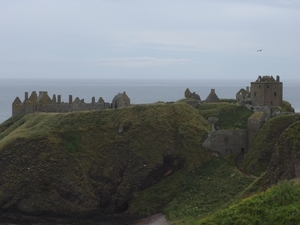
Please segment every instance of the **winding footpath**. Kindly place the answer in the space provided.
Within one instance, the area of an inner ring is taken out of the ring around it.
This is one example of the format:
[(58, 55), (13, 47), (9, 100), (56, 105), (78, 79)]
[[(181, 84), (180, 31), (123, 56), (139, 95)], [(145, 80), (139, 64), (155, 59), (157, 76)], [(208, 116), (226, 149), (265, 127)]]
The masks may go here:
[(172, 224), (168, 222), (165, 217), (162, 213), (158, 213), (156, 214), (155, 214), (149, 217), (142, 219), (138, 221), (133, 225), (170, 225)]
[(237, 168), (246, 176), (256, 178), (256, 176), (254, 176), (248, 173), (244, 168), (242, 164), (242, 162), (244, 158), (245, 153), (240, 153), (237, 158), (236, 163)]

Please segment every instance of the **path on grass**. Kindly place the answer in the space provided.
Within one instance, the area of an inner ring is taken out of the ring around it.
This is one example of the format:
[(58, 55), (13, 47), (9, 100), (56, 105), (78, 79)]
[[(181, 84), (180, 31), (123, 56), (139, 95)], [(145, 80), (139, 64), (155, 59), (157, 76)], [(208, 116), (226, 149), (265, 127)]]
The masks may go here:
[(142, 219), (138, 221), (133, 225), (170, 225), (172, 224), (168, 222), (165, 217), (162, 213), (158, 213), (156, 214), (155, 214), (146, 218)]
[(241, 152), (238, 156), (236, 161), (236, 165), (239, 170), (245, 175), (249, 177), (257, 178), (255, 177), (257, 176), (254, 176), (248, 173), (244, 168), (242, 164), (242, 162), (244, 158), (245, 153)]

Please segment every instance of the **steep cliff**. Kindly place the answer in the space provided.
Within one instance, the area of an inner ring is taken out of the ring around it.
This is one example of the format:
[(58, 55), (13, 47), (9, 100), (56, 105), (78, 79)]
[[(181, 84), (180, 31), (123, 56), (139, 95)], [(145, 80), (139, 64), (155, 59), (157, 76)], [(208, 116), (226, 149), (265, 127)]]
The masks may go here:
[(283, 132), (275, 146), (272, 155), (269, 165), (265, 174), (262, 179), (262, 187), (266, 188), (272, 185), (276, 184), (280, 181), (294, 179), (300, 177), (300, 138), (299, 133), (300, 135), (300, 122), (296, 122), (291, 125)]
[(244, 166), (247, 171), (258, 176), (265, 172), (270, 162), (276, 144), (284, 131), (291, 125), (296, 122), (300, 120), (300, 116), (297, 114), (293, 114), (289, 115), (278, 116), (267, 120), (263, 126), (256, 135), (252, 145), (249, 151), (245, 156), (244, 161)]

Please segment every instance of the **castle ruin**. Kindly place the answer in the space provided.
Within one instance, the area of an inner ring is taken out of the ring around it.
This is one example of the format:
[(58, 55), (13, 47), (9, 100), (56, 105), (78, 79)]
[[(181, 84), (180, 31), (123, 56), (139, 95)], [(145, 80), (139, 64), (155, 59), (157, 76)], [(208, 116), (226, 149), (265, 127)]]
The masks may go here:
[(246, 90), (242, 88), (237, 92), (236, 96), (236, 100), (239, 105), (248, 105), (265, 107), (282, 106), (283, 96), (283, 86), (279, 76), (276, 76), (276, 81), (273, 76), (259, 76), (255, 82), (251, 82), (251, 88), (247, 87)]
[(130, 100), (126, 93), (127, 92), (120, 93), (116, 95), (111, 103), (105, 102), (101, 96), (97, 102), (95, 98), (96, 97), (92, 97), (91, 103), (85, 103), (84, 99), (80, 99), (76, 97), (73, 102), (73, 96), (69, 95), (69, 102), (61, 102), (61, 95), (53, 95), (52, 100), (48, 95), (47, 91), (40, 91), (38, 96), (36, 92), (37, 91), (33, 91), (29, 97), (27, 92), (25, 92), (25, 96), (23, 102), (17, 96), (12, 105), (12, 116), (21, 115), (31, 114), (35, 112), (49, 112), (64, 113), (69, 112), (80, 111), (99, 110), (97, 111), (104, 110), (110, 108), (116, 109), (117, 108), (128, 106), (130, 105)]
[(252, 144), (255, 137), (259, 130), (267, 119), (275, 113), (273, 109), (282, 106), (283, 98), (283, 86), (279, 76), (276, 77), (276, 81), (272, 76), (259, 76), (255, 82), (251, 82), (251, 88), (241, 89), (236, 93), (236, 101), (241, 106), (246, 106), (255, 111), (248, 119), (247, 129), (243, 130), (218, 130), (212, 129), (212, 131), (208, 133), (208, 137), (202, 144), (202, 146), (218, 152), (224, 155), (243, 153), (247, 152)]

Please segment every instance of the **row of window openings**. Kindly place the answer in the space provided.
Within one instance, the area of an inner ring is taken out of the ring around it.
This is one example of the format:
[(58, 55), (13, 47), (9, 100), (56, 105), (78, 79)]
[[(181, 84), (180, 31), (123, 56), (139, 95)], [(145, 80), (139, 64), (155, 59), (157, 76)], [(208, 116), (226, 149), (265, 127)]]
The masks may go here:
[[(261, 85), (259, 85), (259, 88), (261, 88)], [(269, 88), (269, 85), (267, 85), (267, 88)]]
[[(277, 96), (277, 94), (278, 93), (274, 92), (274, 96)], [(256, 96), (256, 92), (254, 92), (254, 96)]]

